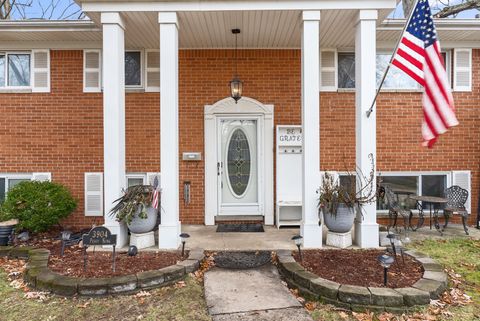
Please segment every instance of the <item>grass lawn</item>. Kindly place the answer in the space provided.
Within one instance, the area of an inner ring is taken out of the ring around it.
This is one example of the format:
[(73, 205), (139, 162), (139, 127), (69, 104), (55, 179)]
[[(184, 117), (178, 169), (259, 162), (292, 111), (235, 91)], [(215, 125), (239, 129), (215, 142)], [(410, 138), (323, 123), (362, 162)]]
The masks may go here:
[(317, 305), (311, 313), (314, 320), (383, 320), (444, 320), (469, 321), (480, 320), (480, 240), (467, 239), (463, 238), (459, 239), (439, 240), (427, 240), (410, 244), (409, 249), (415, 249), (428, 255), (436, 260), (452, 273), (459, 274), (458, 278), (462, 282), (457, 286), (472, 297), (473, 303), (463, 306), (447, 306), (443, 309), (431, 308), (426, 308), (415, 314), (407, 316), (400, 316), (372, 314), (353, 314), (349, 312), (337, 311), (332, 306)]
[(14, 289), (10, 286), (4, 271), (0, 268), (0, 320), (16, 321), (33, 320), (93, 320), (97, 321), (106, 320), (157, 320), (194, 321), (212, 320), (208, 315), (201, 285), (195, 279), (188, 277), (183, 287), (168, 287), (149, 291), (146, 296), (136, 295), (120, 296), (94, 299), (66, 298), (50, 295), (43, 301), (36, 299), (25, 299), (23, 291)]
[[(47, 295), (45, 300), (31, 299), (25, 298), (25, 293), (10, 286), (6, 273), (0, 267), (0, 320), (16, 321), (31, 320), (159, 320), (197, 321), (212, 320), (208, 315), (203, 293), (202, 285), (195, 279), (188, 277), (184, 284), (154, 290), (141, 294), (93, 299), (75, 298), (63, 298), (51, 295)], [(450, 274), (458, 274), (455, 278), (461, 282), (456, 286), (472, 297), (473, 303), (464, 306), (448, 305), (443, 308), (430, 306), (410, 315), (397, 316), (389, 314), (357, 314), (350, 312), (338, 310), (331, 306), (312, 302), (307, 303), (313, 319), (317, 321), (356, 320), (397, 320), (401, 321), (412, 320), (418, 321), (422, 320), (437, 321), (447, 320), (462, 321), (480, 320), (480, 240), (462, 238), (446, 240), (427, 240), (410, 244), (409, 248), (418, 250), (434, 258), (446, 268)]]

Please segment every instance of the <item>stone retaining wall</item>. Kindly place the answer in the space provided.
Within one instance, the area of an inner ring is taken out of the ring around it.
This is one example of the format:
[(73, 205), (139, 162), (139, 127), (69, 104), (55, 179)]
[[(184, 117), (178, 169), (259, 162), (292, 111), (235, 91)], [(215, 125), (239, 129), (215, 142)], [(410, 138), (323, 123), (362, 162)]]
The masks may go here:
[(411, 287), (403, 288), (394, 288), (364, 287), (340, 284), (335, 282), (324, 279), (312, 273), (305, 270), (292, 256), (290, 251), (278, 251), (278, 267), (280, 272), (290, 287), (298, 288), (302, 295), (330, 304), (355, 311), (363, 311), (368, 310), (376, 312), (380, 312), (384, 311), (396, 313), (402, 313), (411, 310), (415, 310), (418, 306), (430, 304), (430, 299), (436, 299), (447, 287), (447, 275), (443, 272), (443, 268), (432, 259), (421, 253), (414, 251), (409, 251), (405, 254), (412, 256), (422, 264), (424, 271), (423, 277)]
[(37, 249), (30, 247), (0, 247), (0, 256), (6, 256), (13, 258), (28, 260), (24, 277), (25, 281), (32, 287), (39, 290), (52, 292), (58, 295), (67, 296), (79, 295), (82, 296), (103, 296), (113, 294), (123, 294), (143, 290), (166, 286), (182, 279), (189, 273), (193, 272), (199, 268), (200, 262), (204, 256), (204, 251), (201, 249), (195, 249), (190, 251), (188, 259), (171, 266), (156, 270), (147, 271), (129, 275), (106, 278), (85, 278), (65, 276), (48, 269), (48, 259), (51, 251), (44, 249)]

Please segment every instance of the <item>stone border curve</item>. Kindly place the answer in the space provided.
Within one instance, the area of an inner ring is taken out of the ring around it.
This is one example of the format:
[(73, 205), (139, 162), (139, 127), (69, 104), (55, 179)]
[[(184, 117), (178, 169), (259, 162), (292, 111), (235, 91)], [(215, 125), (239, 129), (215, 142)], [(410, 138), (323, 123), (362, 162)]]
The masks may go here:
[(431, 299), (437, 299), (447, 288), (448, 278), (441, 265), (422, 253), (415, 251), (407, 251), (406, 254), (411, 256), (421, 263), (424, 271), (422, 278), (410, 287), (400, 288), (365, 287), (339, 284), (339, 283), (324, 279), (304, 269), (293, 257), (291, 251), (287, 250), (277, 251), (278, 267), (281, 274), (285, 279), (289, 287), (296, 288), (304, 296), (356, 312), (364, 311), (402, 313), (417, 310), (420, 306), (429, 304)]
[(108, 278), (86, 278), (66, 276), (52, 271), (48, 268), (48, 262), (50, 251), (47, 249), (28, 247), (22, 247), (0, 246), (0, 257), (5, 257), (28, 260), (24, 277), (25, 282), (35, 289), (52, 292), (52, 293), (63, 296), (76, 296), (97, 297), (111, 295), (132, 293), (138, 291), (151, 289), (170, 285), (182, 279), (188, 274), (197, 270), (204, 257), (204, 249), (194, 249), (190, 250), (189, 257), (185, 260), (173, 265), (160, 269), (141, 272), (133, 274)]

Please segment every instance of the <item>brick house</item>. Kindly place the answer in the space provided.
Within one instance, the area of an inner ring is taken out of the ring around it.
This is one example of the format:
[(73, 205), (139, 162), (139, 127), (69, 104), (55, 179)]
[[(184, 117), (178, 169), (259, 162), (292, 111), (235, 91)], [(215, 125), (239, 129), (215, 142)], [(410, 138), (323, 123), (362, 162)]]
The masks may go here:
[[(204, 1), (147, 1), (135, 3), (119, 0), (106, 1), (78, 0), (91, 20), (75, 21), (1, 21), (0, 29), (0, 199), (16, 184), (24, 179), (51, 179), (67, 186), (79, 202), (79, 208), (64, 223), (78, 228), (103, 223), (118, 235), (120, 245), (126, 244), (127, 230), (106, 214), (125, 186), (150, 182), (156, 176), (160, 178), (162, 189), (162, 222), (159, 228), (160, 248), (177, 248), (181, 224), (215, 224), (217, 217), (237, 214), (261, 216), (266, 225), (278, 224), (281, 200), (276, 197), (278, 176), (289, 168), (277, 169), (277, 125), (300, 125), (303, 133), (303, 156), (293, 170), (298, 170), (301, 227), (306, 247), (321, 247), (321, 230), (318, 225), (316, 190), (320, 181), (320, 171), (334, 172), (342, 182), (349, 183), (347, 173), (356, 167), (369, 172), (369, 153), (375, 156), (377, 175), (385, 182), (421, 195), (441, 195), (449, 185), (459, 185), (471, 192), (467, 207), (472, 214), (477, 212), (480, 175), (480, 114), (477, 110), (480, 99), (480, 23), (479, 19), (438, 21), (437, 25), (451, 82), (460, 125), (441, 137), (433, 150), (420, 147), (421, 90), (395, 67), (389, 74), (372, 115), (367, 118), (366, 113), (375, 94), (375, 82), (381, 77), (405, 21), (385, 19), (396, 4), (395, 0), (341, 1), (324, 0)], [(362, 248), (378, 245), (378, 223), (387, 211), (381, 203), (366, 206), (363, 219), (356, 223), (356, 241)], [(237, 166), (248, 181), (234, 181), (228, 171), (229, 149), (233, 140), (247, 150), (248, 167)], [(243, 82), (243, 98), (236, 104), (230, 96), (229, 83), (236, 71)], [(238, 52), (235, 56), (233, 28), (239, 28)], [(476, 215), (470, 215), (470, 223), (474, 224)]]

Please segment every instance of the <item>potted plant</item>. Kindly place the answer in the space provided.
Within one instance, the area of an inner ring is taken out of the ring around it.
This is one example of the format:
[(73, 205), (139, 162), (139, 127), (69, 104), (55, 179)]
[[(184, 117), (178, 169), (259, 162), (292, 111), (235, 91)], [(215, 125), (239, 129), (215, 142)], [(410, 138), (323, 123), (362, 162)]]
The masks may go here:
[(147, 233), (153, 230), (157, 223), (158, 209), (151, 205), (154, 200), (155, 193), (158, 193), (154, 187), (150, 185), (136, 185), (128, 188), (124, 193), (124, 195), (115, 201), (116, 205), (111, 209), (110, 214), (116, 216), (117, 221), (126, 223), (131, 232), (137, 234)]
[[(374, 183), (374, 168), (373, 155), (369, 154), (371, 161), (371, 171), (368, 177), (363, 175), (360, 170), (357, 169), (354, 174), (347, 174), (351, 177), (355, 177), (355, 182), (346, 186), (342, 186), (337, 178), (337, 181), (331, 174), (327, 172), (323, 175), (321, 187), (319, 189), (319, 209), (323, 215), (324, 221), (329, 231), (337, 233), (346, 233), (350, 231), (353, 225), (356, 211), (362, 212), (362, 205), (376, 201), (376, 189)], [(359, 184), (359, 189), (356, 188), (356, 184)]]

